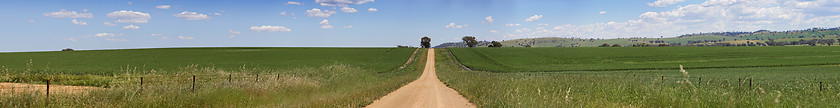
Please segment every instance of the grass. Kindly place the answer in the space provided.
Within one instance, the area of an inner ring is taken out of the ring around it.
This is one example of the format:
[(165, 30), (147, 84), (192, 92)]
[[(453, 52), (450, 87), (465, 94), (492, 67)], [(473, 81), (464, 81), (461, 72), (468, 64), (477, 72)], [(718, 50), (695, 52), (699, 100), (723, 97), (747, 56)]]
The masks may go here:
[[(834, 65), (789, 66), (775, 67), (727, 68), (686, 69), (688, 76), (680, 72), (679, 65), (673, 67), (678, 69), (648, 70), (579, 71), (549, 72), (502, 72), (468, 71), (456, 65), (453, 57), (448, 55), (446, 49), (439, 49), (437, 53), (437, 71), (440, 79), (450, 87), (458, 91), (479, 107), (840, 107), (840, 97), (840, 72), (840, 67)], [(462, 58), (461, 54), (455, 53), (462, 62), (472, 60)], [(823, 90), (819, 90), (819, 82), (823, 82)], [(591, 48), (592, 50), (599, 51), (599, 49)], [(534, 65), (538, 67), (547, 65)], [(465, 49), (453, 49), (453, 51)], [(689, 67), (692, 65), (683, 65)]]
[[(425, 51), (418, 51), (413, 60), (404, 68), (398, 68), (406, 62), (414, 49), (372, 48), (314, 48), (305, 50), (294, 48), (288, 50), (297, 51), (301, 56), (285, 59), (291, 61), (299, 61), (312, 60), (309, 65), (297, 67), (272, 67), (260, 66), (231, 69), (231, 67), (218, 67), (203, 65), (188, 65), (169, 70), (160, 70), (156, 71), (148, 70), (120, 70), (112, 75), (91, 75), (95, 79), (103, 79), (108, 81), (108, 89), (94, 91), (84, 94), (62, 94), (58, 90), (49, 97), (50, 105), (45, 104), (47, 100), (43, 93), (28, 92), (10, 95), (0, 95), (0, 107), (362, 107), (417, 78), (423, 70)], [(36, 75), (51, 76), (55, 79), (64, 79), (81, 78), (89, 75), (57, 74), (52, 74), (47, 73), (31, 74), (12, 74), (2, 78), (28, 77)], [(269, 48), (280, 54), (289, 53), (281, 48)], [(55, 78), (55, 75), (73, 76), (71, 78)], [(210, 48), (187, 49), (188, 50), (213, 50)], [(402, 56), (402, 59), (388, 59), (392, 56)], [(196, 76), (194, 90), (192, 83), (192, 76)], [(326, 59), (336, 59), (336, 61), (329, 61), (321, 60), (320, 56)], [(142, 88), (140, 84), (140, 77), (144, 77)], [(369, 55), (354, 54), (360, 51)], [(324, 56), (325, 55), (343, 55), (338, 57)], [(257, 64), (259, 61), (242, 61)], [(172, 50), (170, 49), (149, 49), (153, 50)], [(122, 50), (128, 53), (135, 50)], [(386, 65), (394, 67), (378, 66), (373, 65)], [(226, 48), (220, 48), (215, 50), (226, 50)], [(211, 58), (227, 59), (228, 58), (210, 57)], [(329, 52), (336, 54), (325, 54)]]
[(67, 74), (74, 74), (81, 75), (85, 74), (108, 75), (123, 74), (127, 70), (152, 70), (165, 71), (176, 70), (180, 67), (185, 67), (192, 65), (211, 67), (227, 70), (236, 70), (245, 66), (246, 68), (257, 67), (264, 69), (280, 70), (298, 68), (312, 68), (337, 63), (350, 64), (368, 70), (380, 72), (393, 70), (403, 64), (414, 49), (410, 48), (286, 48), (234, 47), (232, 48), (168, 48), (144, 49), (98, 50), (63, 52), (59, 51), (51, 52), (0, 53), (0, 65), (14, 72), (25, 72), (28, 68), (30, 73)]
[(451, 51), (455, 54), (462, 64), (472, 69), (496, 72), (543, 72), (566, 71), (599, 71), (622, 70), (673, 70), (678, 69), (678, 65), (684, 65), (686, 69), (731, 68), (762, 67), (791, 66), (828, 65), (840, 65), (840, 47), (581, 47), (576, 48), (451, 48)]

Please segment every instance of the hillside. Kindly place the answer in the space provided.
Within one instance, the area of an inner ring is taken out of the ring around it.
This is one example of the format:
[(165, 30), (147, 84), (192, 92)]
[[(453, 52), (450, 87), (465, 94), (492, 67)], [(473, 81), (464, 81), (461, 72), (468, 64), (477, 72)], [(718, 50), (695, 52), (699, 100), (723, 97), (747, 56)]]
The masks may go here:
[[(776, 31), (760, 30), (752, 32), (723, 32), (705, 33), (687, 34), (675, 37), (663, 38), (627, 38), (609, 39), (587, 38), (572, 38), (556, 37), (534, 38), (504, 40), (500, 42), (505, 46), (503, 47), (523, 47), (529, 45), (535, 47), (597, 47), (607, 43), (610, 46), (616, 45), (624, 47), (641, 46), (777, 46), (800, 45), (820, 46), (829, 45), (833, 45), (839, 41), (840, 37), (840, 27), (834, 28), (814, 28), (802, 30), (782, 31)], [(464, 44), (461, 42), (451, 42), (442, 44), (435, 47), (462, 47), (466, 45), (457, 46), (452, 44)], [(485, 47), (488, 45), (484, 42), (479, 44), (479, 47)]]

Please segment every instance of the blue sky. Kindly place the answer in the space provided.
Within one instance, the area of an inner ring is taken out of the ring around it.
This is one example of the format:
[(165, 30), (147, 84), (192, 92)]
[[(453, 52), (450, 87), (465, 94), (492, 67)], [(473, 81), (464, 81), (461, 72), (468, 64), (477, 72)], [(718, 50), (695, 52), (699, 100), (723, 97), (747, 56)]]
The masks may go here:
[(5, 0), (0, 6), (4, 14), (0, 19), (0, 29), (4, 30), (0, 44), (0, 52), (37, 51), (52, 51), (64, 48), (89, 49), (155, 48), (162, 47), (327, 47), (380, 46), (389, 47), (399, 45), (418, 46), (420, 37), (428, 36), (433, 39), (432, 44), (460, 41), (460, 37), (467, 35), (475, 36), (480, 40), (502, 40), (522, 38), (549, 37), (611, 38), (632, 37), (672, 37), (684, 34), (704, 32), (771, 30), (777, 31), (840, 26), (840, 1), (832, 0), (376, 0), (266, 0), (262, 1), (206, 0), (88, 0), (80, 1), (58, 0)]

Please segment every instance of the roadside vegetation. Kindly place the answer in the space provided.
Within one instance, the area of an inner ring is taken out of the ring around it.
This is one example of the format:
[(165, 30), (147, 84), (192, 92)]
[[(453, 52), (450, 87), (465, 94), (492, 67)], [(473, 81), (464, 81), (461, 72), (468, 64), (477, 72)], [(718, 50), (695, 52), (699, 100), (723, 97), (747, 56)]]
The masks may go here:
[[(75, 85), (104, 87), (100, 90), (87, 90), (83, 93), (75, 94), (64, 93), (60, 90), (53, 90), (48, 98), (44, 92), (29, 91), (25, 88), (10, 89), (2, 88), (5, 94), (0, 95), (0, 107), (179, 107), (361, 107), (417, 78), (423, 70), (425, 51), (417, 51), (409, 63), (405, 63), (415, 50), (414, 48), (175, 48), (173, 49), (146, 49), (74, 52), (39, 52), (32, 54), (7, 53), (0, 56), (5, 58), (22, 59), (34, 56), (31, 63), (23, 63), (29, 68), (21, 68), (5, 66), (0, 81), (5, 82), (43, 84), (48, 80), (54, 85)], [(98, 57), (107, 58), (87, 61), (73, 58), (61, 59), (66, 57)], [(53, 60), (49, 68), (39, 66), (39, 59)], [(82, 69), (86, 66), (97, 67), (101, 65), (108, 66), (117, 66), (115, 70), (108, 68)], [(145, 54), (159, 57), (145, 58), (134, 58)], [(138, 64), (147, 64), (145, 70), (140, 67), (132, 67)], [(120, 63), (130, 63), (129, 67), (119, 67)], [(127, 55), (123, 57), (108, 57), (112, 55)], [(81, 64), (62, 64), (74, 62)], [(232, 63), (241, 63), (236, 66)]]
[[(514, 70), (518, 68), (492, 68), (496, 69), (512, 69), (504, 72), (470, 71), (460, 67), (447, 49), (439, 49), (437, 53), (437, 73), (442, 81), (469, 99), (479, 107), (838, 107), (840, 102), (840, 72), (840, 68), (836, 65), (784, 66), (770, 67), (728, 68), (686, 69), (682, 73), (679, 64), (666, 65), (673, 68), (654, 70), (579, 71), (545, 72), (526, 72)], [(516, 58), (527, 58), (531, 56), (556, 54), (549, 51), (543, 53), (527, 50), (513, 53), (539, 53), (520, 55)], [(468, 50), (454, 48), (455, 56), (463, 62), (473, 60), (477, 58), (465, 58), (466, 54), (459, 50)], [(528, 64), (535, 68), (550, 69), (553, 65), (540, 65), (547, 62), (534, 61)], [(613, 53), (613, 50), (599, 50), (603, 48), (589, 48), (587, 49), (568, 49), (576, 51), (599, 51), (603, 53)], [(575, 62), (581, 59), (587, 59), (589, 53), (580, 53), (579, 59), (561, 59)], [(489, 59), (497, 60), (506, 56), (485, 56)], [(680, 55), (682, 50), (673, 49), (672, 55)], [(699, 59), (697, 58), (669, 58), (667, 56), (661, 59)], [(639, 51), (634, 53), (655, 54), (659, 53)], [(611, 68), (618, 65), (605, 65), (600, 68)], [(788, 62), (779, 60), (772, 63), (784, 64)], [(807, 48), (805, 47), (791, 47), (794, 53), (796, 48)], [(733, 55), (707, 55), (722, 57)], [(492, 49), (506, 51), (517, 49)], [(707, 53), (700, 51), (694, 51), (694, 53)], [(504, 64), (511, 61), (500, 61)], [(706, 63), (711, 66), (717, 63)], [(693, 65), (682, 65), (689, 68)], [(619, 51), (614, 53), (629, 53)], [(558, 59), (556, 58), (542, 58), (546, 59)]]

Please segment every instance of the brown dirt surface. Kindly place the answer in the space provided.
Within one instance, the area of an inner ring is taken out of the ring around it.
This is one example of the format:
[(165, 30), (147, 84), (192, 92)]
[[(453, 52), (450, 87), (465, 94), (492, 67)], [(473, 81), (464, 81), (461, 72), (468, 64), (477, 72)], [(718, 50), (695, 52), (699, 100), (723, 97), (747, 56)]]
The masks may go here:
[(435, 70), (435, 62), (434, 49), (429, 49), (426, 65), (424, 71), (420, 77), (420, 78), (375, 101), (366, 107), (371, 108), (428, 108), (432, 107), (437, 108), (474, 108), (475, 106), (453, 89), (446, 87), (446, 85), (437, 78)]
[[(29, 93), (33, 92), (46, 93), (47, 86), (42, 84), (36, 84), (14, 83), (0, 83), (0, 94), (17, 93)], [(50, 93), (63, 94), (72, 94), (87, 93), (88, 91), (99, 90), (104, 90), (105, 88), (96, 87), (80, 86), (74, 86), (54, 85), (50, 85)]]

